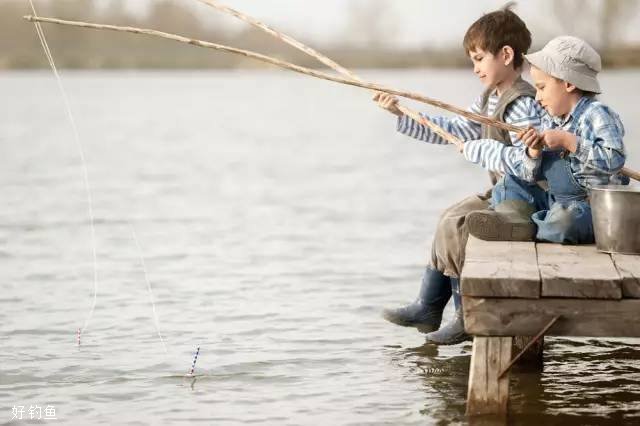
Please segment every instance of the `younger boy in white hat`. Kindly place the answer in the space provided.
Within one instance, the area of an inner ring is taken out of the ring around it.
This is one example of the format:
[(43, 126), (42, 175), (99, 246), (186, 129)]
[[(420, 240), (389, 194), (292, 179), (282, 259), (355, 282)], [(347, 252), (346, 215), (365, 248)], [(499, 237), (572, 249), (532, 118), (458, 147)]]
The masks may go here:
[[(531, 66), (531, 73), (536, 89), (536, 99), (549, 115), (543, 117), (540, 132), (532, 128), (522, 132), (520, 137), (527, 147), (522, 153), (522, 167), (507, 169), (507, 174), (494, 188), (492, 196), (494, 210), (472, 212), (467, 217), (469, 232), (476, 237), (488, 240), (539, 240), (573, 244), (592, 243), (594, 239), (590, 205), (588, 200), (589, 190), (594, 185), (615, 183), (628, 184), (630, 179), (618, 174), (624, 165), (626, 156), (623, 142), (624, 128), (618, 115), (609, 107), (595, 99), (595, 95), (602, 92), (596, 76), (601, 69), (601, 59), (597, 52), (583, 40), (568, 35), (552, 39), (541, 51), (524, 56)], [(500, 163), (500, 159), (492, 158), (492, 141), (480, 140), (465, 144), (464, 155), (469, 160), (489, 168), (505, 169)], [(538, 228), (531, 226), (530, 220), (508, 206), (513, 202), (525, 201), (535, 206), (537, 211), (530, 217)], [(534, 182), (547, 181), (548, 191), (543, 190)]]

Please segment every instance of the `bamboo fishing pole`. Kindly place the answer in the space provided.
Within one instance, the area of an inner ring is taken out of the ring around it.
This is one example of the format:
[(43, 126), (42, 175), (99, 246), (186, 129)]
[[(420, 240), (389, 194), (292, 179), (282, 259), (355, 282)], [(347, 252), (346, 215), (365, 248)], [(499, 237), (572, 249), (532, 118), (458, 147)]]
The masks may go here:
[[(325, 80), (352, 86), (365, 88), (388, 93), (431, 105), (454, 113), (476, 122), (512, 132), (521, 132), (523, 128), (462, 109), (438, 100), (427, 97), (416, 93), (404, 91), (372, 83), (363, 82), (335, 76), (289, 63), (278, 59), (250, 51), (186, 37), (151, 29), (100, 24), (77, 21), (72, 21), (46, 17), (39, 17), (28, 15), (23, 18), (30, 22), (52, 23), (67, 26), (150, 35), (192, 45), (240, 55), (296, 72)], [(640, 181), (640, 172), (634, 171), (624, 167), (619, 173)]]
[[(316, 59), (339, 73), (359, 82), (365, 82), (361, 78), (351, 71), (324, 55), (314, 49), (250, 16), (232, 8), (222, 4), (215, 0), (198, 0), (205, 4), (218, 10), (231, 15), (257, 28)], [(434, 123), (413, 110), (401, 105), (397, 105), (399, 111), (408, 116), (417, 122), (427, 127), (447, 141), (455, 145), (458, 151), (462, 151), (464, 142), (456, 136), (446, 131)]]
[(23, 17), (26, 21), (33, 22), (51, 23), (66, 26), (140, 34), (172, 40), (178, 42), (244, 56), (302, 74), (337, 83), (388, 93), (434, 106), (465, 117), (473, 121), (513, 132), (519, 132), (526, 129), (502, 122), (498, 120), (468, 111), (435, 99), (412, 92), (404, 91), (374, 83), (363, 82), (348, 78), (341, 77), (310, 69), (258, 53), (246, 50), (223, 45), (156, 30), (125, 26), (120, 26), (59, 19), (55, 18), (28, 15)]
[[(197, 0), (203, 3), (218, 10), (231, 15), (265, 32), (299, 50), (318, 60), (341, 74), (348, 76), (357, 81), (364, 82), (356, 74), (324, 55), (312, 48), (291, 37), (244, 13), (220, 3), (216, 0)], [(460, 151), (463, 143), (460, 139), (408, 108), (398, 105), (399, 110), (404, 114), (424, 125), (428, 127), (446, 140), (456, 145)], [(640, 180), (640, 173), (634, 171), (627, 168), (622, 168), (621, 173), (636, 180)], [(506, 129), (510, 131), (519, 131), (523, 129), (518, 128), (518, 130)]]

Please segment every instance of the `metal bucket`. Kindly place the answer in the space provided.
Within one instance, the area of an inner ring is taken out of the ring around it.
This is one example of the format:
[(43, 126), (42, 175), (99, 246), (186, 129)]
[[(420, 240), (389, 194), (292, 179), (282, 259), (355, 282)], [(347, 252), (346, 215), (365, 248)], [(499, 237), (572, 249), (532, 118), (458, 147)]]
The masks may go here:
[(596, 245), (599, 251), (611, 253), (640, 254), (640, 189), (627, 186), (612, 185), (608, 186), (597, 186), (591, 189), (591, 204)]

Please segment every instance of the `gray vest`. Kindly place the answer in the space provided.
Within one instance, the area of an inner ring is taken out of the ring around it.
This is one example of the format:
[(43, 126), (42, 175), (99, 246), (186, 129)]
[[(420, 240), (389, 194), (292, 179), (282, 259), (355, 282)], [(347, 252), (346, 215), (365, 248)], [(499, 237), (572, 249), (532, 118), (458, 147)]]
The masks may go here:
[[(504, 122), (504, 115), (508, 106), (519, 97), (524, 96), (535, 97), (536, 91), (532, 85), (519, 77), (510, 88), (501, 95), (494, 111), (490, 117), (497, 120)], [(499, 141), (511, 146), (511, 140), (508, 131), (491, 126), (481, 124), (481, 139), (491, 139)], [(496, 89), (490, 88), (483, 93), (481, 100), (481, 114), (487, 115), (489, 97)], [(491, 181), (494, 186), (500, 176), (497, 172), (489, 172)]]

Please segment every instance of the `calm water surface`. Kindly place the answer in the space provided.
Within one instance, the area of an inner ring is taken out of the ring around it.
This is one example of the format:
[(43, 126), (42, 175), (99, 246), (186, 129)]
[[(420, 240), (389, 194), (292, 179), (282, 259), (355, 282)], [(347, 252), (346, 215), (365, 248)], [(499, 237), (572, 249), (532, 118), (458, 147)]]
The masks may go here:
[[(98, 261), (98, 290), (95, 310), (77, 348), (75, 331), (86, 322), (93, 302), (93, 256), (82, 165), (56, 84), (50, 73), (0, 73), (0, 199), (0, 424), (11, 420), (13, 406), (32, 406), (54, 406), (59, 424), (432, 424), (467, 423), (464, 415), (470, 344), (438, 348), (424, 345), (421, 333), (383, 322), (380, 309), (414, 299), (439, 212), (463, 196), (488, 187), (485, 172), (464, 162), (450, 147), (430, 146), (396, 135), (394, 119), (375, 107), (366, 91), (279, 72), (63, 72), (63, 78), (79, 129), (91, 185)], [(548, 338), (543, 374), (515, 374), (512, 385), (511, 422), (521, 424), (615, 424), (640, 422), (640, 340)], [(468, 105), (482, 88), (469, 71), (364, 71), (366, 78), (414, 90), (461, 105)], [(606, 100), (621, 113), (628, 130), (629, 165), (640, 169), (636, 94), (638, 70), (605, 74)], [(159, 328), (166, 342), (167, 352), (158, 338), (142, 260), (152, 287)], [(194, 380), (185, 378), (198, 345), (200, 350)]]

